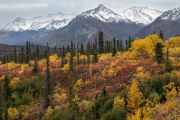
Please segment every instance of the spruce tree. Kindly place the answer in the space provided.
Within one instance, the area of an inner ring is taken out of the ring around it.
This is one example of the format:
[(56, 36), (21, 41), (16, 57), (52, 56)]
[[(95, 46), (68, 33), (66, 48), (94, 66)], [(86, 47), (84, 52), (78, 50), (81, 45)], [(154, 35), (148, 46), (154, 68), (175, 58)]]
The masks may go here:
[(79, 51), (77, 54), (77, 63), (79, 66), (80, 62), (80, 57), (79, 59), (80, 55), (79, 57)]
[(6, 59), (5, 55), (3, 55), (2, 64), (6, 64)]
[(24, 48), (22, 46), (21, 51), (21, 61), (20, 62), (21, 64), (24, 63)]
[(90, 42), (88, 42), (86, 51), (87, 57), (87, 62), (89, 66), (90, 63)]
[(122, 53), (124, 49), (123, 48), (123, 44), (121, 39), (120, 42), (120, 48)]
[(74, 69), (74, 83), (76, 83), (78, 79), (76, 67), (76, 62), (75, 60)]
[(159, 62), (157, 63), (160, 64), (163, 59), (163, 47), (162, 43), (157, 43), (155, 46), (155, 61)]
[(110, 45), (110, 51), (112, 54), (113, 50), (113, 45), (111, 40)]
[(118, 39), (117, 42), (117, 51), (120, 51), (120, 44)]
[(17, 62), (17, 57), (16, 46), (14, 49), (14, 55), (13, 56), (14, 60), (13, 60), (16, 64)]
[(33, 73), (37, 73), (38, 71), (37, 59), (35, 59), (35, 61), (32, 71)]
[(57, 48), (55, 44), (53, 53), (56, 54), (57, 54)]
[(69, 72), (73, 73), (74, 71), (74, 67), (73, 58), (74, 50), (73, 52), (73, 47), (71, 47), (70, 53), (70, 57), (69, 66), (70, 64), (69, 68)]
[(128, 41), (127, 40), (125, 41), (126, 45), (126, 51), (128, 51)]
[(28, 42), (26, 42), (26, 57), (25, 62), (26, 64), (30, 64), (30, 58), (29, 49)]
[(161, 38), (164, 42), (163, 32), (161, 30), (160, 33), (159, 38)]
[(2, 94), (1, 81), (0, 82), (0, 120), (3, 120), (3, 113), (2, 115), (3, 111), (3, 105), (2, 107), (3, 103), (3, 98)]
[(6, 73), (5, 78), (4, 82), (5, 80), (4, 85), (4, 87), (3, 85), (4, 89), (4, 99), (6, 103), (7, 103), (10, 96), (11, 96), (11, 92), (9, 84), (10, 84), (10, 81), (8, 75)]
[(65, 49), (63, 44), (63, 53), (62, 54), (64, 59), (65, 55)]
[(36, 57), (38, 61), (39, 59), (39, 52), (38, 43), (37, 45), (36, 52)]
[(172, 67), (171, 62), (169, 59), (169, 51), (167, 47), (166, 59), (165, 66), (166, 73), (167, 72), (171, 72), (172, 71)]
[(11, 51), (10, 56), (10, 62), (14, 61), (13, 60), (13, 53)]
[(80, 55), (81, 54), (85, 55), (83, 54), (85, 54), (84, 49), (83, 43), (81, 43)]
[(116, 56), (115, 55), (117, 51), (116, 50), (116, 41), (114, 36), (113, 43), (113, 49), (112, 56)]
[(31, 61), (32, 57), (31, 53), (31, 49), (30, 40), (29, 42), (29, 47), (28, 45), (29, 51), (29, 58)]
[(45, 88), (45, 93), (44, 104), (45, 109), (46, 108), (50, 105), (50, 101), (49, 97), (50, 93), (50, 75), (49, 62), (49, 56), (47, 53), (47, 61), (46, 62), (47, 66), (46, 71), (46, 75)]
[(8, 112), (8, 104), (6, 102), (5, 109), (4, 120), (8, 120), (9, 119)]
[(131, 43), (132, 41), (129, 35), (129, 44), (128, 48), (131, 48)]
[[(99, 54), (105, 53), (104, 52), (104, 45), (103, 36), (103, 32), (101, 30), (99, 33), (99, 39), (98, 43), (99, 47)], [(97, 47), (97, 46), (96, 45), (96, 47)]]
[(94, 55), (93, 56), (93, 63), (97, 63), (98, 61), (98, 56), (96, 48), (96, 46), (97, 45), (93, 44)]

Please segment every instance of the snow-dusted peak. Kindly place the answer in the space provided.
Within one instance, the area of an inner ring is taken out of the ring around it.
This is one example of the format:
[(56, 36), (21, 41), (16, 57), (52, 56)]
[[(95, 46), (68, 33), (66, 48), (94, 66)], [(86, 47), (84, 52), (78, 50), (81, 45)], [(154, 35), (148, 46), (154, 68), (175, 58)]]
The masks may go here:
[(82, 13), (82, 14), (79, 15), (81, 16), (88, 17), (90, 16), (94, 18), (98, 19), (104, 22), (120, 22), (118, 21), (125, 22), (132, 22), (128, 19), (124, 18), (124, 17), (119, 15), (108, 8), (101, 4), (98, 6), (98, 7), (92, 10), (87, 11)]
[(159, 18), (163, 20), (173, 20), (171, 21), (179, 20), (180, 18), (180, 7), (176, 8), (175, 8), (167, 11), (162, 14)]
[(132, 7), (118, 13), (122, 16), (129, 19), (134, 22), (138, 24), (141, 23), (139, 24), (147, 25), (153, 22), (156, 18), (160, 16), (163, 12), (155, 9), (152, 9), (147, 7), (139, 6), (141, 7), (132, 6)]
[[(41, 17), (43, 16), (38, 16), (31, 19), (26, 19), (19, 17), (17, 18), (13, 21), (2, 28), (3, 31), (17, 31), (34, 30), (38, 30), (44, 28), (46, 28), (48, 30), (52, 30), (61, 28), (67, 25), (72, 19), (76, 17), (76, 14), (74, 13), (70, 14), (66, 14), (59, 12), (60, 13), (50, 14), (46, 15), (48, 16)], [(56, 22), (58, 23), (55, 23)], [(50, 28), (51, 27), (53, 28)]]

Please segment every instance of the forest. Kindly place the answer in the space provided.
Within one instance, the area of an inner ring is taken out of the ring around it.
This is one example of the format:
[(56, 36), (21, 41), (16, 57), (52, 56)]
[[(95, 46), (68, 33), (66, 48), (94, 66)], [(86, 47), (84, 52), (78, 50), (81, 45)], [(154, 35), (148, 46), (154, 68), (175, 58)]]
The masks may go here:
[(10, 54), (1, 55), (0, 62), (0, 120), (155, 120), (159, 120), (163, 119), (170, 120), (175, 120), (180, 118), (180, 39), (179, 35), (172, 37), (167, 40), (164, 40), (163, 33), (157, 34), (154, 33), (142, 39), (138, 38), (134, 40), (130, 38), (124, 42), (121, 40), (104, 41), (102, 31), (99, 32), (99, 38), (93, 42), (88, 42), (86, 49), (82, 42), (81, 46), (75, 45), (71, 40), (71, 44), (66, 46), (55, 46), (51, 52), (47, 42), (46, 50), (39, 50), (38, 45), (36, 47), (27, 41), (25, 46), (17, 53), (16, 46)]

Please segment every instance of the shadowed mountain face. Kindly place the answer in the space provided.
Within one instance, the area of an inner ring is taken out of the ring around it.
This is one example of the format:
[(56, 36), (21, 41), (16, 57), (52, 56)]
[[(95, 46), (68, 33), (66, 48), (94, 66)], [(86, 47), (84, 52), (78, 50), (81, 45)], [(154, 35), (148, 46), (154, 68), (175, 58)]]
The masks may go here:
[(138, 37), (138, 38), (142, 38), (147, 36), (153, 33), (154, 30), (156, 34), (159, 34), (160, 30), (161, 32), (162, 30), (164, 37), (165, 40), (171, 38), (169, 37), (178, 36), (176, 35), (180, 34), (180, 7), (178, 8), (176, 8), (165, 12), (155, 20), (155, 21), (141, 29), (139, 32), (132, 36), (135, 38)]

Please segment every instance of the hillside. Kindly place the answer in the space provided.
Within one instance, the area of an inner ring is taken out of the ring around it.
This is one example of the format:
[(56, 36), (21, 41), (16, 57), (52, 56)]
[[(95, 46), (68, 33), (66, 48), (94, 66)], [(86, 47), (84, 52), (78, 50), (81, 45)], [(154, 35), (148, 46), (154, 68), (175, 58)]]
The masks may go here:
[[(159, 38), (159, 36), (154, 34), (142, 39), (133, 41), (129, 46), (127, 51), (121, 49), (116, 52), (117, 49), (108, 46), (107, 49), (112, 51), (105, 54), (97, 54), (98, 61), (96, 61), (96, 47), (95, 43), (93, 49), (88, 49), (90, 53), (90, 56), (81, 54), (73, 54), (73, 49), (71, 49), (71, 53), (66, 53), (66, 55), (62, 62), (62, 58), (56, 54), (52, 54), (46, 59), (44, 58), (40, 60), (35, 64), (35, 58), (29, 61), (29, 64), (23, 64), (11, 62), (0, 65), (0, 90), (0, 105), (4, 111), (8, 110), (8, 115), (11, 120), (20, 119), (28, 119), (32, 120), (41, 119), (45, 120), (48, 119), (63, 120), (74, 119), (119, 120), (162, 119), (175, 119), (180, 117), (179, 108), (180, 76), (180, 58), (180, 37), (173, 37), (164, 43), (162, 39)], [(163, 44), (164, 46), (161, 50), (164, 57), (161, 57), (155, 49), (158, 44)], [(6, 112), (1, 112), (3, 117), (7, 115)], [(160, 59), (160, 63), (156, 62)], [(61, 67), (62, 63), (65, 66)], [(88, 59), (90, 62), (88, 65)], [(9, 84), (5, 84), (9, 81)], [(61, 55), (63, 54), (61, 50)]]

